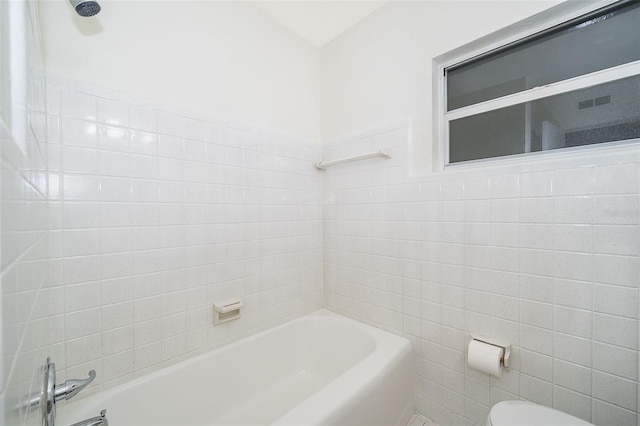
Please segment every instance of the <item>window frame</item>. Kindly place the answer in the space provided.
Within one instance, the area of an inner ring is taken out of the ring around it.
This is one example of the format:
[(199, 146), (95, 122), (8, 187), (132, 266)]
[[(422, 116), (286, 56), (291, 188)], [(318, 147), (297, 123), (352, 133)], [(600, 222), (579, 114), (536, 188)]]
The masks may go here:
[(640, 142), (635, 139), (572, 147), (471, 160), (449, 163), (449, 122), (458, 119), (502, 108), (516, 105), (593, 86), (629, 77), (640, 75), (640, 60), (585, 74), (565, 80), (511, 94), (448, 111), (447, 110), (447, 90), (446, 69), (453, 66), (539, 33), (602, 8), (617, 4), (620, 0), (601, 0), (588, 3), (569, 2), (558, 5), (459, 48), (435, 58), (433, 62), (434, 105), (437, 117), (434, 117), (434, 134), (438, 149), (434, 156), (437, 161), (435, 165), (439, 170), (488, 163), (528, 160), (542, 156), (579, 151), (592, 150), (596, 147), (612, 146)]

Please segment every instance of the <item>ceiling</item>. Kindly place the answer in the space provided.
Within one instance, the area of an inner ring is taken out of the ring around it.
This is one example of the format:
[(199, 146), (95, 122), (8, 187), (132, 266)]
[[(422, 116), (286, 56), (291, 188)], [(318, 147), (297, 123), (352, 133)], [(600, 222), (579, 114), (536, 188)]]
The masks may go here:
[(389, 0), (364, 1), (304, 0), (274, 1), (270, 0), (253, 0), (252, 3), (278, 21), (318, 47), (322, 46), (363, 19)]

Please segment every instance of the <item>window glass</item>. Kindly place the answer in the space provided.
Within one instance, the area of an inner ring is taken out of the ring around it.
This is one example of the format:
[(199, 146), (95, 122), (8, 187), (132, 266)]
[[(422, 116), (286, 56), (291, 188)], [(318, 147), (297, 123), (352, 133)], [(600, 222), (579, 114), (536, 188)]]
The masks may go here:
[(571, 147), (631, 139), (640, 137), (640, 76), (634, 76), (586, 88), (465, 117), (449, 121), (449, 163)]
[(448, 68), (446, 74), (446, 86), (447, 112), (463, 107), (522, 91), (635, 61), (640, 59), (640, 2), (625, 2), (598, 14), (593, 14), (504, 47), (475, 60), (473, 59)]

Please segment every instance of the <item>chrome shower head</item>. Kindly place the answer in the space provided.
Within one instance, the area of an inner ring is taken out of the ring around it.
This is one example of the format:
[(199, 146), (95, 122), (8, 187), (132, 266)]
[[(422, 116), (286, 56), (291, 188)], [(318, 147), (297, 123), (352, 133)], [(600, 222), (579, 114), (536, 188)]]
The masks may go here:
[(79, 15), (85, 17), (90, 17), (95, 15), (100, 12), (101, 8), (97, 1), (91, 0), (70, 0), (71, 4)]

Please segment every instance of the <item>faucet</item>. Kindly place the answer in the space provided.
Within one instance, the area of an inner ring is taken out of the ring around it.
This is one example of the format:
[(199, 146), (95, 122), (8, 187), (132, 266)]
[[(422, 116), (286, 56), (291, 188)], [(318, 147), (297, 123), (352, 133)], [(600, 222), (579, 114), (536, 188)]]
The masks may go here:
[(71, 398), (87, 386), (95, 379), (96, 375), (95, 370), (91, 370), (88, 374), (89, 374), (89, 378), (85, 379), (73, 379), (67, 380), (61, 385), (56, 385), (54, 390), (55, 402), (63, 399), (67, 400)]
[[(95, 379), (96, 375), (95, 370), (89, 370), (89, 377), (85, 379), (73, 379), (67, 380), (61, 385), (56, 385), (54, 389), (54, 397), (55, 401), (63, 399), (67, 400), (73, 397), (91, 383)], [(100, 413), (100, 415), (75, 423), (70, 426), (108, 426), (108, 421), (106, 417), (106, 409), (103, 409)]]
[(73, 424), (70, 426), (108, 426), (108, 421), (106, 417), (106, 409), (103, 409), (100, 413), (100, 415), (95, 417), (90, 418)]
[[(38, 406), (42, 416), (42, 426), (55, 426), (56, 408), (56, 402), (63, 399), (67, 400), (73, 397), (90, 384), (95, 379), (96, 375), (95, 369), (88, 372), (89, 377), (85, 379), (74, 379), (66, 380), (62, 385), (56, 385), (56, 371), (55, 364), (47, 357), (45, 363), (41, 368), (42, 380), (42, 385), (39, 394), (34, 394), (27, 397), (23, 404), (30, 409)], [(76, 423), (70, 426), (108, 426), (105, 409), (103, 409), (98, 416)]]

